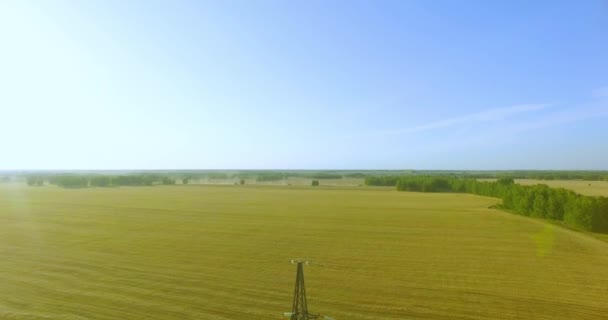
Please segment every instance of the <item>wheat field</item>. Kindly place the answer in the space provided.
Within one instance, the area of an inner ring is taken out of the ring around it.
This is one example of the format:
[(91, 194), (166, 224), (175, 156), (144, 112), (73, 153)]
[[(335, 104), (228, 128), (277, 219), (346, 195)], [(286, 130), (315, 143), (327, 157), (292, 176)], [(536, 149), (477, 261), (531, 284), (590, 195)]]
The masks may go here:
[(282, 313), (290, 310), (296, 268), (288, 262), (293, 258), (311, 259), (315, 263), (304, 268), (310, 311), (343, 319), (608, 319), (608, 243), (570, 230), (489, 208), (496, 203), (496, 199), (460, 194), (422, 194), (370, 188), (259, 186), (188, 186), (70, 189), (3, 185), (0, 193), (0, 319), (284, 319)]

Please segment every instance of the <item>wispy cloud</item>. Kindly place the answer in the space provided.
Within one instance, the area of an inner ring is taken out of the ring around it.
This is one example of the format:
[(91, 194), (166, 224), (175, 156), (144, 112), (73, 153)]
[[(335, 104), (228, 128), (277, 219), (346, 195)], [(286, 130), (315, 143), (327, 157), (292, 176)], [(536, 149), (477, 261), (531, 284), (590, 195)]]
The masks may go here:
[(585, 104), (585, 103), (577, 106), (573, 106), (554, 112), (545, 115), (532, 121), (523, 122), (519, 123), (511, 128), (514, 133), (554, 126), (580, 121), (608, 116), (608, 86), (592, 90), (592, 100)]
[(521, 123), (511, 128), (512, 133), (522, 132), (537, 129), (565, 124), (590, 119), (604, 117), (608, 116), (608, 107), (606, 106), (599, 105), (597, 106), (574, 108), (556, 112), (537, 120), (528, 122)]
[[(479, 130), (463, 132), (456, 132), (452, 134), (443, 136), (443, 138), (438, 140), (425, 140), (429, 148), (421, 147), (420, 154), (427, 154), (453, 152), (460, 152), (465, 148), (469, 150), (507, 143), (519, 143), (524, 139), (532, 132), (552, 127), (568, 128), (570, 124), (587, 120), (608, 117), (608, 106), (596, 105), (592, 106), (585, 106), (546, 113), (529, 119), (519, 119), (516, 121), (509, 121), (494, 125), (488, 126), (482, 129), (483, 134), (479, 134)], [(546, 143), (552, 143), (550, 140)]]
[(515, 116), (545, 109), (551, 106), (550, 104), (525, 104), (501, 108), (490, 109), (482, 112), (474, 113), (435, 121), (410, 127), (388, 130), (377, 131), (364, 134), (368, 136), (380, 136), (395, 135), (420, 132), (457, 126), (472, 125), (490, 122), (502, 121)]
[(462, 128), (483, 127), (485, 134), (472, 136), (468, 135), (467, 130), (463, 133), (467, 138), (459, 140), (483, 140), (494, 135), (513, 135), (527, 131), (566, 124), (595, 118), (608, 117), (608, 86), (592, 90), (592, 101), (576, 106), (565, 106), (557, 108), (556, 104), (525, 104), (506, 107), (489, 109), (481, 112), (467, 114), (438, 120), (407, 127), (384, 130), (370, 131), (355, 135), (352, 137), (385, 137), (412, 134), (457, 127)]
[(511, 140), (516, 141), (528, 132), (553, 127), (557, 127), (568, 128), (568, 125), (577, 122), (608, 117), (608, 103), (600, 102), (568, 108), (541, 114), (541, 116), (526, 118), (527, 120), (513, 121), (494, 127), (494, 130), (485, 131), (483, 135), (466, 136), (466, 138), (459, 136), (446, 140), (446, 147), (451, 147), (460, 148), (465, 146), (480, 145), (491, 143), (505, 142)]

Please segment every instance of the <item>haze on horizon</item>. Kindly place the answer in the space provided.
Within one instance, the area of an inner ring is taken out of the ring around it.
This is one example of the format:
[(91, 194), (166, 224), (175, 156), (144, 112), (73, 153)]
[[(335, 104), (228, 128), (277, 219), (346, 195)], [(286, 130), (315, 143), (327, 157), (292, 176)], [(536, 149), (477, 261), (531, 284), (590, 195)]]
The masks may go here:
[(0, 170), (39, 169), (557, 169), (608, 170), (608, 58), (608, 3), (602, 0), (487, 3), (483, 1), (199, 1), (8, 1), (0, 2), (0, 143), (2, 147)]

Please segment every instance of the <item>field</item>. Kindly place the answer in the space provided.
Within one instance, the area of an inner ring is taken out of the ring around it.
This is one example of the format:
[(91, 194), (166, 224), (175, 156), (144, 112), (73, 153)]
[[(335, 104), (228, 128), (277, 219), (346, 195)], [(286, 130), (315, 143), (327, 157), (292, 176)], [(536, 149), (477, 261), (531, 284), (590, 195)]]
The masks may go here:
[(64, 189), (52, 187), (24, 187), (6, 184), (0, 188), (0, 319), (284, 319), (282, 312), (290, 311), (296, 267), (288, 263), (291, 258), (307, 258), (317, 262), (305, 268), (309, 310), (344, 319), (605, 319), (608, 315), (608, 244), (584, 234), (489, 208), (496, 203), (495, 199), (463, 194), (430, 194), (398, 192), (391, 189), (277, 186), (218, 186), (202, 185), (155, 187)]
[[(267, 181), (256, 181), (256, 179), (245, 179), (246, 185), (287, 186), (287, 185), (296, 186), (310, 186), (313, 180), (318, 180), (322, 186), (364, 186), (364, 178), (353, 178), (331, 179), (317, 179), (297, 177), (289, 177), (283, 180)], [(210, 184), (215, 185), (219, 184), (230, 185), (238, 184), (241, 179), (235, 178), (229, 179), (207, 179), (195, 180), (189, 184)]]
[(557, 188), (559, 187), (571, 190), (584, 195), (597, 196), (601, 196), (608, 197), (608, 181), (594, 181), (572, 180), (545, 180), (523, 179), (517, 179), (515, 182), (524, 185), (545, 184), (551, 187)]

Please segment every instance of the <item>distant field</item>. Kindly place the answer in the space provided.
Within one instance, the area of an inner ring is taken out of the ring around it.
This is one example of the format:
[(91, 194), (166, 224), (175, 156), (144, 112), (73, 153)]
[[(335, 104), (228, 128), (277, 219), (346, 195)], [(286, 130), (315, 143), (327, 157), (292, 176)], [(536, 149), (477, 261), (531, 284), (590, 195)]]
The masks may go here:
[[(546, 184), (550, 187), (557, 188), (563, 188), (571, 190), (584, 195), (597, 196), (603, 196), (608, 197), (608, 181), (595, 181), (573, 180), (547, 180), (525, 179), (515, 179), (515, 182), (524, 185)], [(497, 179), (477, 179), (480, 181), (494, 181)]]
[(284, 319), (281, 313), (290, 310), (296, 268), (287, 262), (292, 258), (308, 258), (320, 263), (305, 268), (310, 310), (343, 319), (606, 319), (608, 312), (608, 244), (583, 234), (489, 208), (497, 199), (461, 194), (423, 194), (371, 188), (331, 188), (240, 186), (188, 186), (68, 189), (3, 185), (0, 191), (0, 319)]
[(551, 187), (559, 187), (572, 190), (578, 193), (586, 195), (597, 196), (608, 196), (608, 181), (593, 181), (571, 180), (544, 180), (522, 179), (517, 179), (516, 182), (525, 185), (541, 184), (545, 184)]

